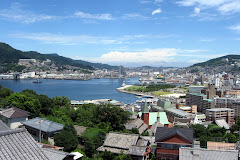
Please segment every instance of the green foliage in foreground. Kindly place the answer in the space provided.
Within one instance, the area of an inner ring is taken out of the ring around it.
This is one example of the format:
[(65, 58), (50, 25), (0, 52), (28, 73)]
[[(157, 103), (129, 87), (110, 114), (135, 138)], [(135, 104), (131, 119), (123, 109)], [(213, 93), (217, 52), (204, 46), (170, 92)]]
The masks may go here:
[(63, 150), (67, 152), (70, 152), (76, 149), (78, 144), (78, 140), (75, 129), (71, 127), (74, 127), (72, 126), (70, 127), (64, 127), (64, 129), (59, 133), (54, 136), (55, 145), (58, 146), (64, 147)]
[[(107, 133), (111, 131), (124, 132), (125, 130), (124, 124), (129, 120), (131, 113), (120, 108), (115, 106), (109, 105), (100, 105), (88, 104), (80, 106), (76, 106), (72, 107), (68, 98), (63, 96), (59, 97), (50, 98), (45, 95), (40, 95), (32, 90), (24, 90), (19, 93), (15, 93), (7, 88), (3, 88), (0, 85), (0, 107), (6, 108), (7, 107), (16, 107), (27, 111), (31, 114), (30, 118), (33, 118), (39, 116), (58, 123), (64, 124), (66, 126), (61, 133), (55, 135), (54, 137), (56, 144), (61, 147), (64, 147), (64, 151), (70, 152), (76, 149), (79, 142), (83, 146), (83, 150), (85, 154), (90, 157), (97, 154), (96, 149), (102, 145), (104, 140)], [(88, 128), (86, 130), (79, 139), (76, 135), (76, 132), (73, 126), (74, 125), (84, 126)], [(117, 156), (119, 160), (121, 159), (121, 155), (120, 157)]]

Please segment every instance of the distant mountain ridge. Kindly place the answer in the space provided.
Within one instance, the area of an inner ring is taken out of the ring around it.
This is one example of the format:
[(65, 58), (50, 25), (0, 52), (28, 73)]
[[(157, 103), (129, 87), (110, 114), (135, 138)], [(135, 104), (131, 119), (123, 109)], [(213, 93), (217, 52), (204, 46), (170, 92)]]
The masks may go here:
[(79, 67), (84, 69), (88, 69), (92, 70), (96, 68), (105, 69), (117, 69), (117, 66), (112, 66), (105, 64), (97, 63), (93, 63), (85, 61), (79, 60), (73, 60), (73, 59), (61, 56), (55, 53), (51, 54), (42, 54), (38, 52), (34, 51), (29, 51), (25, 52), (20, 50), (15, 49), (9, 45), (1, 42), (0, 45), (0, 63), (4, 64), (8, 63), (6, 64), (18, 63), (18, 60), (21, 59), (31, 59), (44, 60), (49, 59), (57, 64), (62, 65), (69, 65)]
[[(212, 59), (211, 59), (205, 62), (197, 63), (189, 67), (205, 67), (207, 66), (212, 67), (225, 64), (229, 63), (233, 63), (237, 61), (240, 61), (240, 55), (228, 55), (220, 57)], [(228, 62), (224, 60), (228, 59)]]

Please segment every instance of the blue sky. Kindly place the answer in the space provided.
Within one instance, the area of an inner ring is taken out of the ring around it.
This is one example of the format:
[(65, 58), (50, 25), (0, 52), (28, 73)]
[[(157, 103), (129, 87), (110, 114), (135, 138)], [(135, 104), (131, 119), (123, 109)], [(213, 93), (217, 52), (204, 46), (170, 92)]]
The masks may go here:
[(151, 65), (152, 66), (171, 66), (182, 67), (213, 58), (229, 54), (239, 54), (240, 50), (240, 0), (40, 0), (23, 0), (19, 1), (9, 0), (0, 0), (0, 41), (5, 42), (17, 49), (25, 51), (37, 51), (41, 53), (54, 53), (71, 58), (103, 63), (114, 65), (135, 66)]

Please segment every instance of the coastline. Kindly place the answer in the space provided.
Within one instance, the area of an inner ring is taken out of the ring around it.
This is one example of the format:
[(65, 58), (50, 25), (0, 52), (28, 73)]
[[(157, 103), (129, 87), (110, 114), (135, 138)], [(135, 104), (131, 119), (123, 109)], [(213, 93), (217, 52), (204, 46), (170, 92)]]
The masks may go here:
[(118, 91), (123, 93), (132, 94), (138, 96), (145, 96), (156, 97), (151, 95), (150, 95), (139, 92), (130, 92), (123, 89), (125, 89), (134, 85), (125, 85), (127, 86), (120, 87), (116, 89)]

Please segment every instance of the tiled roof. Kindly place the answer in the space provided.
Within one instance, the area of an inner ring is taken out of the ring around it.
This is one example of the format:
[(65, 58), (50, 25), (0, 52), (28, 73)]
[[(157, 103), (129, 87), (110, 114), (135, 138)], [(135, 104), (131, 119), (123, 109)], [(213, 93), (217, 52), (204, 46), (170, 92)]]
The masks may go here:
[(148, 125), (144, 123), (139, 129), (138, 129), (140, 134), (142, 134), (148, 127)]
[(171, 136), (176, 134), (186, 139), (192, 143), (193, 143), (193, 130), (188, 128), (174, 128), (158, 127), (156, 132), (155, 139), (156, 137), (155, 141), (158, 142), (159, 142), (169, 137), (171, 137)]
[(103, 145), (96, 150), (99, 151), (105, 151), (105, 150), (118, 154), (122, 152), (122, 153), (127, 154), (140, 156), (144, 156), (149, 141), (144, 139), (138, 139), (140, 138), (139, 135), (135, 134), (119, 133), (114, 132), (110, 132), (106, 137), (105, 141)]
[(33, 119), (32, 119), (22, 122), (21, 122), (24, 126), (33, 128), (39, 130), (41, 126), (41, 131), (43, 131), (47, 133), (55, 132), (60, 131), (63, 129), (64, 125), (51, 121), (47, 120), (43, 118), (39, 118), (37, 117)]
[(0, 120), (0, 131), (5, 131), (10, 129), (6, 124), (1, 121), (3, 120)]
[(23, 117), (27, 117), (29, 116), (29, 112), (22, 110), (18, 108), (12, 107), (13, 108), (6, 109), (2, 111), (1, 110), (1, 115), (8, 118), (16, 118)]
[(48, 160), (48, 158), (43, 152), (41, 148), (37, 144), (28, 132), (23, 128), (19, 129), (5, 131), (1, 131), (0, 134), (0, 159), (3, 160)]
[(187, 148), (180, 148), (179, 151), (179, 160), (192, 160), (196, 159), (201, 160), (238, 160), (238, 150), (215, 150), (199, 148), (189, 148), (185, 147)]
[(48, 158), (50, 160), (62, 160), (67, 157), (74, 157), (74, 155), (69, 153), (53, 149), (47, 148), (42, 148), (42, 149), (44, 153)]
[(106, 139), (103, 145), (105, 147), (112, 147), (122, 149), (129, 149), (131, 145), (136, 145), (137, 141), (138, 141), (139, 135), (135, 134), (131, 134), (119, 133), (109, 132), (111, 133), (107, 134)]

